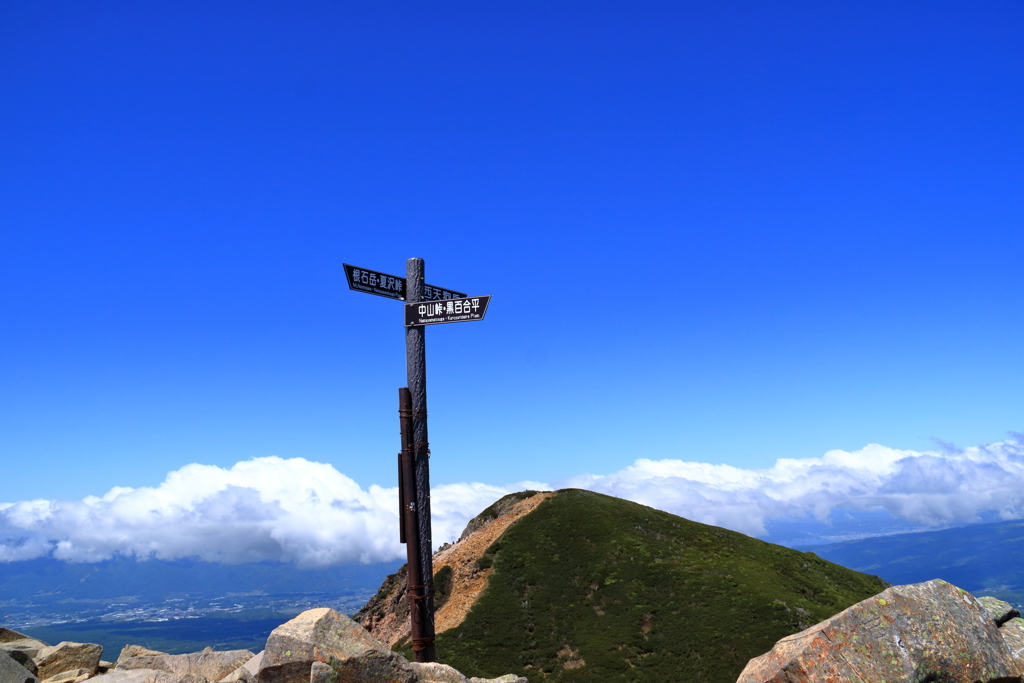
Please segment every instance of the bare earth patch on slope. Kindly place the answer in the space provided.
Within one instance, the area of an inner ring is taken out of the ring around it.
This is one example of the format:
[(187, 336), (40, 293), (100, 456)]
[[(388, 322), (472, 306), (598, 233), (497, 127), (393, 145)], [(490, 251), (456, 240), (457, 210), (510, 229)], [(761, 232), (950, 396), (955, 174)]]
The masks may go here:
[(480, 569), (477, 562), (491, 545), (513, 524), (555, 494), (546, 491), (517, 502), (504, 514), (489, 522), (454, 545), (433, 555), (435, 572), (446, 566), (452, 567), (452, 586), (450, 596), (435, 614), (435, 631), (439, 633), (460, 625), (485, 588), (492, 568)]
[[(524, 493), (507, 495), (470, 522), (461, 539), (454, 544), (435, 553), (433, 559), (435, 582), (442, 569), (448, 566), (451, 576), (446, 598), (439, 593), (436, 597), (435, 629), (437, 633), (459, 626), (485, 589), (491, 569), (477, 564), (488, 549), (514, 523), (531, 512), (545, 500), (553, 496), (554, 492), (538, 492), (523, 498)], [(378, 592), (353, 618), (373, 634), (375, 638), (391, 647), (407, 642), (410, 637), (406, 566), (398, 572), (388, 577)]]

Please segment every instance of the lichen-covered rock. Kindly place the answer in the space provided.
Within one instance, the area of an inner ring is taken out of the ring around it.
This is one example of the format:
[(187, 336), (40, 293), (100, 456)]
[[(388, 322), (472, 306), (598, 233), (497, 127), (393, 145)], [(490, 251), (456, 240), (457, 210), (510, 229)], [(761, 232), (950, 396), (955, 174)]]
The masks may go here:
[(998, 630), (1007, 646), (1020, 672), (1024, 677), (1024, 619), (1018, 617), (1009, 620)]
[(1005, 623), (1010, 620), (1021, 616), (1019, 611), (1007, 602), (990, 596), (985, 596), (977, 598), (988, 616), (995, 622), (997, 627), (1001, 627)]
[(118, 663), (115, 670), (151, 669), (180, 674), (192, 674), (210, 681), (219, 681), (238, 669), (255, 656), (249, 650), (215, 651), (209, 648), (203, 652), (177, 655), (142, 655), (128, 658)]
[(41, 649), (34, 658), (38, 671), (39, 678), (44, 680), (66, 671), (81, 669), (87, 669), (91, 677), (97, 672), (102, 652), (102, 646), (95, 644), (64, 641), (59, 644)]
[(39, 679), (27, 669), (3, 652), (0, 652), (0, 680), (4, 683), (39, 683)]
[(124, 646), (115, 664), (115, 666), (125, 660), (133, 657), (142, 656), (152, 656), (165, 655), (169, 653), (149, 649), (139, 645), (129, 644)]
[(942, 580), (934, 580), (925, 583), (892, 587), (810, 628), (779, 641), (769, 653), (750, 660), (737, 683), (768, 683), (852, 681), (941, 681), (945, 683), (1021, 683), (1021, 675), (995, 623), (978, 600), (968, 593)]

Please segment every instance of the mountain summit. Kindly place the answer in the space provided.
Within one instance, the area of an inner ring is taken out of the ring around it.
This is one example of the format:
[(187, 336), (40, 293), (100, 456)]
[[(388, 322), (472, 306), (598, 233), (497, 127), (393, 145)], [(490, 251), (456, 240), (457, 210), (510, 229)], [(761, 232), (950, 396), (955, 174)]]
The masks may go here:
[[(649, 683), (685, 680), (734, 682), (749, 659), (770, 650), (777, 640), (825, 619), (887, 587), (881, 579), (832, 564), (811, 553), (803, 553), (617, 498), (570, 488), (556, 492), (522, 492), (502, 498), (471, 521), (460, 541), (435, 553), (437, 657), (470, 676), (495, 677), (511, 669), (537, 683), (550, 680)], [(379, 591), (355, 617), (379, 639), (397, 649), (408, 648), (408, 609), (404, 569), (386, 580)]]

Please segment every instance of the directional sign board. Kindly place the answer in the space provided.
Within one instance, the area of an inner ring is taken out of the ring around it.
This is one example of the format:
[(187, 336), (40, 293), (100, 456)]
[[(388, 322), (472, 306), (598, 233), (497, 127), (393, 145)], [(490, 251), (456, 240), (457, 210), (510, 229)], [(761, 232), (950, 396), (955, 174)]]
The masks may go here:
[(475, 297), (464, 297), (441, 301), (410, 303), (405, 303), (405, 327), (425, 325), (483, 320), (491, 295)]
[[(353, 290), (385, 297), (404, 301), (406, 297), (406, 278), (387, 274), (350, 265), (343, 264), (349, 287)], [(465, 293), (457, 292), (424, 284), (422, 296), (423, 300), (448, 300), (467, 297)]]

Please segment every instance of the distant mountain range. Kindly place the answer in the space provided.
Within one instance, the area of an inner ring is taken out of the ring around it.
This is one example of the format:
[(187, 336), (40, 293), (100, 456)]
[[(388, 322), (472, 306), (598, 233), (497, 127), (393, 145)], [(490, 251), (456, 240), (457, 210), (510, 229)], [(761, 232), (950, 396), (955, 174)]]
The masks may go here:
[(799, 546), (800, 550), (810, 551), (823, 558), (854, 570), (876, 575), (893, 584), (910, 584), (940, 578), (976, 594), (997, 596), (1019, 606), (1024, 602), (1024, 519), (1003, 522), (980, 524), (937, 531), (908, 533), (817, 546)]

